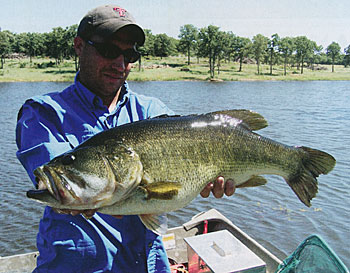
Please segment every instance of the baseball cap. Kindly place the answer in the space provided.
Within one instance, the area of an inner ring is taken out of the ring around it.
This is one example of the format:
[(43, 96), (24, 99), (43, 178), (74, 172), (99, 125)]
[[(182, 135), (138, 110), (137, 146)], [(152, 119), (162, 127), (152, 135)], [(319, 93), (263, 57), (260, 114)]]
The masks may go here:
[(129, 12), (123, 8), (113, 5), (104, 5), (96, 8), (90, 11), (84, 16), (79, 25), (77, 35), (86, 40), (95, 34), (104, 38), (108, 38), (114, 33), (123, 28), (127, 28), (133, 40), (139, 45), (143, 45), (145, 40), (145, 35), (143, 29), (135, 21), (135, 20)]

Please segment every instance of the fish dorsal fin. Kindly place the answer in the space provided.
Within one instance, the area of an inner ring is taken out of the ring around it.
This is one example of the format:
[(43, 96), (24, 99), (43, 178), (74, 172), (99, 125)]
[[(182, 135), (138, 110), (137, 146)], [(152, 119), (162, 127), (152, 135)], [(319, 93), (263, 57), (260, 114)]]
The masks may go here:
[(168, 228), (167, 218), (166, 214), (155, 215), (153, 214), (141, 214), (143, 215), (139, 215), (139, 217), (142, 222), (146, 227), (148, 229), (159, 235), (162, 235), (166, 233)]
[(264, 117), (258, 113), (250, 110), (240, 109), (237, 109), (233, 110), (226, 110), (209, 113), (209, 115), (221, 115), (228, 116), (232, 118), (237, 119), (242, 121), (246, 128), (253, 131), (262, 129), (268, 126), (268, 124)]
[(143, 187), (145, 191), (145, 196), (147, 200), (151, 199), (170, 200), (175, 196), (177, 195), (180, 188), (181, 188), (181, 184), (176, 182), (154, 182), (156, 183), (151, 183)]
[(264, 177), (260, 176), (254, 176), (242, 184), (236, 186), (236, 188), (250, 187), (254, 187), (264, 185), (268, 182), (267, 181)]

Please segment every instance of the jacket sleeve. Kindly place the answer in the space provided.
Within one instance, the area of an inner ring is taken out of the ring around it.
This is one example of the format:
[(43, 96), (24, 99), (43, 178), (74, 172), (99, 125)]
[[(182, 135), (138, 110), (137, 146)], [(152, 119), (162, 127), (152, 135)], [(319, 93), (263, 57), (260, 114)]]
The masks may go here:
[(31, 99), (25, 102), (18, 114), (16, 130), (16, 142), (18, 149), (16, 156), (24, 167), (35, 186), (37, 183), (33, 174), (34, 169), (49, 161), (53, 158), (73, 148), (65, 138), (64, 134), (60, 133), (61, 124), (59, 115), (51, 106)]

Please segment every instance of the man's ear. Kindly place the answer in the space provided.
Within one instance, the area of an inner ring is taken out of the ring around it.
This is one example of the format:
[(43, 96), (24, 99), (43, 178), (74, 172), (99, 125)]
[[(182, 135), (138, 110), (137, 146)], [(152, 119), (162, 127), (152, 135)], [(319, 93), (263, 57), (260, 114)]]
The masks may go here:
[(74, 47), (75, 51), (78, 56), (81, 56), (81, 53), (83, 49), (85, 41), (84, 43), (84, 40), (80, 37), (78, 36), (74, 38)]

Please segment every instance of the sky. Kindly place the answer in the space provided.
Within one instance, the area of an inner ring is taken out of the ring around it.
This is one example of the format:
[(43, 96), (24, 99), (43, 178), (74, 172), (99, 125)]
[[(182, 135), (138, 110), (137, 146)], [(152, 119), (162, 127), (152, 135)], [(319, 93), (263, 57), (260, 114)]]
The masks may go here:
[(210, 25), (218, 26), (223, 31), (231, 31), (238, 36), (251, 38), (258, 33), (268, 37), (276, 33), (281, 37), (288, 37), (305, 36), (325, 48), (334, 41), (341, 45), (341, 50), (350, 45), (350, 29), (349, 0), (214, 0), (111, 0), (107, 1), (95, 0), (0, 0), (0, 29), (17, 33), (26, 32), (49, 32), (55, 27), (65, 27), (78, 24), (83, 16), (90, 10), (100, 5), (107, 4), (115, 4), (128, 10), (142, 27), (151, 30), (153, 34), (166, 33), (170, 37), (178, 38), (180, 27), (186, 24), (191, 24), (198, 28), (206, 27)]

